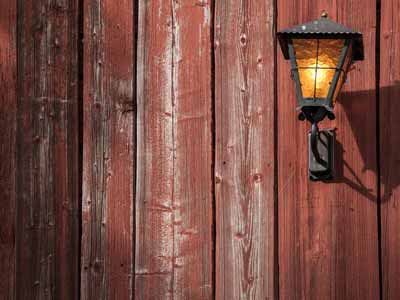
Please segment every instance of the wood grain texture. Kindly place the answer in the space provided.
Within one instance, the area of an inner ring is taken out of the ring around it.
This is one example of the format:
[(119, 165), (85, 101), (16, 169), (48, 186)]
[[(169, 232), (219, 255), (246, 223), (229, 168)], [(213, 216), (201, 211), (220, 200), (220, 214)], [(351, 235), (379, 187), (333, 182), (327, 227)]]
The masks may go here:
[(364, 36), (365, 52), (365, 61), (357, 63), (349, 74), (346, 83), (335, 108), (337, 119), (330, 123), (320, 124), (322, 128), (336, 128), (337, 140), (335, 147), (336, 171), (335, 180), (328, 182), (312, 182), (307, 178), (308, 160), (307, 134), (309, 130), (309, 124), (297, 120), (295, 90), (294, 82), (290, 78), (290, 65), (279, 52), (278, 59), (278, 150), (279, 252), (280, 288), (280, 299), (379, 299), (379, 278), (377, 220), (377, 204), (376, 189), (377, 185), (376, 142), (375, 52), (376, 4), (374, 0), (362, 1), (334, 1), (318, 0), (298, 2), (278, 1), (278, 30), (318, 18), (322, 10), (327, 10), (331, 19), (362, 32)]
[(190, 0), (178, 1), (151, 0), (139, 2), (138, 69), (138, 164), (137, 175), (135, 293), (136, 299), (212, 299), (212, 239), (211, 118), (211, 83), (210, 2)]
[(1, 130), (0, 139), (0, 197), (1, 201), (0, 218), (1, 222), (0, 231), (0, 298), (5, 300), (14, 299), (15, 283), (15, 204), (16, 199), (15, 194), (15, 173), (16, 161), (15, 157), (16, 137), (16, 114), (17, 106), (16, 91), (17, 61), (16, 57), (17, 41), (16, 31), (17, 13), (17, 7), (16, 3), (8, 3), (3, 0), (0, 4), (0, 76), (1, 80), (0, 89), (0, 126)]
[(274, 268), (274, 118), (274, 30), (273, 1), (217, 1), (215, 19), (215, 87), (216, 161), (215, 168), (217, 240), (216, 245), (216, 299), (274, 299), (276, 294)]
[(78, 299), (79, 220), (78, 215), (79, 179), (78, 170), (78, 66), (77, 62), (78, 14), (77, 1), (60, 0), (56, 1), (19, 1), (18, 94), (16, 194), (17, 200), (17, 231), (16, 284), (15, 291), (17, 299)]
[(400, 242), (399, 230), (400, 220), (400, 209), (398, 203), (400, 196), (400, 167), (399, 169), (400, 155), (398, 149), (400, 145), (399, 131), (400, 129), (399, 117), (400, 113), (400, 105), (399, 101), (400, 95), (400, 52), (399, 48), (400, 38), (400, 22), (398, 17), (398, 13), (400, 9), (400, 1), (396, 0), (392, 1), (382, 1), (381, 16), (380, 53), (380, 134), (381, 197), (382, 261), (383, 299), (397, 299), (400, 295), (400, 258), (399, 254)]
[(134, 201), (134, 157), (135, 153), (134, 132), (136, 118), (133, 95), (135, 62), (134, 15), (134, 2), (123, 0), (84, 0), (84, 71), (83, 94), (84, 99), (83, 110), (83, 188), (82, 221), (83, 230), (82, 243), (82, 260), (81, 299), (133, 299), (133, 242), (134, 230), (133, 223)]

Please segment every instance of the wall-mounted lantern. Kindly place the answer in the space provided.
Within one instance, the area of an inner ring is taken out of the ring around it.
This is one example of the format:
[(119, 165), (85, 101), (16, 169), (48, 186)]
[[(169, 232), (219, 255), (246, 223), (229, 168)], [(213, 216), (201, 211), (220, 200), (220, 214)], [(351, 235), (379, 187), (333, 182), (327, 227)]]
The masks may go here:
[(291, 59), (292, 77), (296, 84), (299, 120), (307, 120), (312, 124), (309, 136), (309, 177), (313, 180), (327, 180), (333, 178), (333, 162), (334, 130), (318, 130), (318, 123), (327, 116), (331, 120), (335, 118), (333, 109), (337, 98), (342, 86), (345, 81), (348, 70), (353, 61), (364, 60), (362, 34), (345, 27), (328, 19), (327, 14), (323, 12), (320, 19), (278, 32), (277, 36), (285, 59)]

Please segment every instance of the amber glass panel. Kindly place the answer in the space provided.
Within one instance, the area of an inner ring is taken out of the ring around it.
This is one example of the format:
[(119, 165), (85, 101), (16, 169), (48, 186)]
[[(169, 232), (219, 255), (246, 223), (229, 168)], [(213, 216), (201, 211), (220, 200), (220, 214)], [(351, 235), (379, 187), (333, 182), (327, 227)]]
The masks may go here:
[(295, 52), (297, 65), (299, 67), (307, 67), (314, 66), (315, 68), (316, 62), (317, 48), (318, 40), (316, 39), (293, 39), (293, 44)]
[(304, 98), (314, 98), (315, 84), (315, 77), (316, 69), (314, 68), (301, 68), (298, 70), (299, 74), (299, 78), (301, 85), (302, 94)]
[(336, 71), (335, 69), (322, 69), (318, 68), (316, 72), (317, 72), (316, 80), (316, 84), (315, 97), (318, 98), (326, 98), (328, 95), (331, 84)]
[[(337, 65), (338, 66), (342, 49), (343, 49), (345, 40), (341, 39), (320, 39), (318, 46), (318, 63), (317, 78), (315, 96), (318, 98), (327, 98), (336, 70)], [(331, 68), (333, 69), (326, 69)]]
[(343, 39), (321, 39), (319, 40), (318, 51), (318, 66), (328, 67), (335, 68), (338, 66), (341, 53), (342, 49), (343, 49), (345, 40)]
[(344, 82), (344, 76), (345, 76), (343, 72), (340, 72), (340, 74), (337, 85), (336, 84), (336, 89), (334, 93), (333, 100), (333, 105), (337, 104), (336, 103), (336, 100), (339, 93)]
[(313, 98), (315, 86), (314, 82), (315, 78), (315, 72), (317, 53), (317, 48), (318, 40), (314, 39), (293, 39), (293, 44), (295, 52), (296, 58), (297, 67), (299, 68), (299, 78), (301, 86), (302, 94), (304, 98)]
[(343, 72), (341, 72), (333, 97), (333, 103), (335, 106), (336, 101), (341, 89), (344, 82), (345, 76), (345, 74), (347, 74), (349, 68), (352, 60), (352, 45), (350, 44), (349, 48), (348, 48), (344, 62), (342, 69), (343, 69)]
[(304, 98), (327, 98), (331, 84), (337, 67), (339, 62), (341, 52), (344, 46), (344, 39), (322, 39), (318, 40), (314, 39), (294, 39), (293, 44), (295, 52), (297, 65), (299, 72), (299, 77), (301, 85), (302, 94)]

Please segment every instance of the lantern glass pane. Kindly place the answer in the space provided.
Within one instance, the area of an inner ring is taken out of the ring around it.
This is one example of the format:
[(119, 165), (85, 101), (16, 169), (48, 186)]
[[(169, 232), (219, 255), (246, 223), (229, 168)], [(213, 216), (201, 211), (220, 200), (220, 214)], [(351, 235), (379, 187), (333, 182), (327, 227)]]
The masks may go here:
[(318, 40), (316, 39), (293, 39), (293, 44), (295, 52), (297, 65), (299, 67), (303, 67), (307, 68), (313, 66), (315, 67), (316, 63), (317, 53), (317, 48)]
[(302, 94), (304, 98), (314, 98), (315, 82), (316, 67), (317, 51), (318, 39), (293, 39), (293, 45), (295, 53), (296, 61), (298, 69), (300, 83), (301, 85)]
[(336, 70), (338, 66), (340, 57), (345, 41), (344, 39), (293, 39), (293, 45), (295, 52), (296, 60), (303, 98), (327, 98)]
[(336, 71), (337, 70), (333, 69), (318, 68), (317, 71), (315, 89), (315, 97), (318, 98), (326, 98), (328, 95), (331, 85), (334, 76)]
[(316, 69), (314, 68), (299, 68), (298, 73), (299, 71), (299, 79), (300, 81), (303, 98), (314, 98), (315, 86), (315, 77)]
[(344, 70), (340, 72), (340, 75), (335, 90), (333, 97), (333, 102), (334, 106), (336, 104), (336, 100), (339, 94), (341, 89), (344, 82), (345, 77), (351, 64), (352, 60), (352, 46), (350, 42), (350, 45), (347, 51), (342, 69)]
[(338, 66), (341, 52), (344, 46), (345, 40), (343, 39), (320, 39), (319, 41), (318, 64), (319, 66), (335, 68)]

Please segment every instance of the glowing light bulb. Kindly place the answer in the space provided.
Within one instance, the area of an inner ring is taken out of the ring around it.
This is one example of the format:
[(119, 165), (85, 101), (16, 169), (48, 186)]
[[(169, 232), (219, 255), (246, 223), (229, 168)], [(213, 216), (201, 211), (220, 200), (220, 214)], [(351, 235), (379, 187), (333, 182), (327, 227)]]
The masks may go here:
[(322, 98), (326, 97), (329, 90), (331, 81), (333, 77), (335, 70), (331, 68), (327, 65), (319, 62), (317, 68), (315, 62), (300, 69), (299, 72), (303, 93), (305, 97), (312, 98)]

